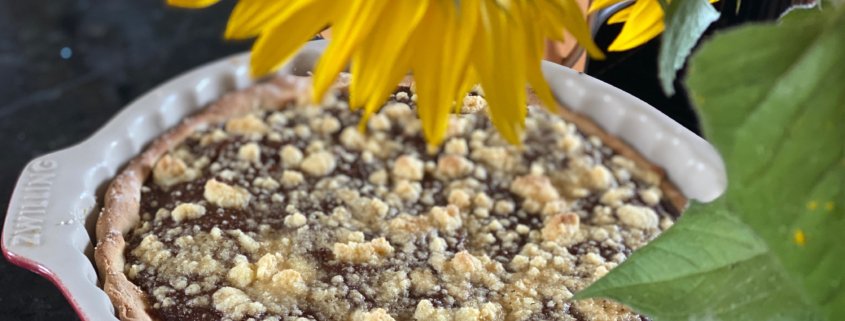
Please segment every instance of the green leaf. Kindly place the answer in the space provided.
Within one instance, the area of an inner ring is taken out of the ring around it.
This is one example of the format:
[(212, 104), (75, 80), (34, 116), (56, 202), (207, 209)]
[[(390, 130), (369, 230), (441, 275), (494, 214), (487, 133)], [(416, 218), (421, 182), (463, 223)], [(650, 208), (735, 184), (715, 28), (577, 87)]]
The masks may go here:
[(687, 57), (701, 36), (710, 24), (718, 19), (720, 15), (707, 0), (682, 0), (670, 2), (666, 11), (665, 20), (666, 28), (664, 32), (658, 58), (658, 74), (662, 88), (667, 95), (674, 95), (674, 90), (673, 82), (678, 70), (682, 68)]
[(845, 320), (845, 237), (845, 89), (845, 59), (845, 7), (834, 8), (818, 9), (794, 11), (776, 24), (746, 26), (715, 37), (692, 60), (688, 82), (693, 101), (699, 110), (705, 134), (721, 153), (725, 161), (730, 183), (725, 195), (713, 204), (694, 204), (675, 226), (580, 294), (579, 298), (602, 296), (618, 300), (659, 320)]
[[(804, 294), (823, 309), (829, 317), (840, 316), (837, 320), (845, 319), (845, 292), (842, 287), (845, 276), (845, 247), (840, 234), (845, 228), (845, 129), (842, 122), (845, 118), (845, 69), (842, 65), (845, 46), (845, 8), (833, 11), (803, 10), (789, 15), (777, 26), (756, 26), (725, 35), (703, 50), (694, 63), (689, 83), (696, 105), (700, 107), (703, 129), (725, 158), (729, 176), (735, 183), (729, 186), (726, 197), (735, 213), (763, 239)], [(796, 246), (793, 235), (801, 229), (807, 237), (807, 246)], [(728, 88), (725, 83), (735, 85)]]
[(722, 201), (709, 205), (694, 204), (674, 226), (649, 245), (637, 251), (624, 263), (609, 274), (578, 294), (577, 298), (604, 296), (629, 305), (658, 320), (809, 320), (817, 319), (812, 312), (812, 308), (795, 293), (784, 289), (788, 288), (786, 276), (772, 267), (777, 264), (769, 253), (765, 245), (751, 230), (728, 211)]

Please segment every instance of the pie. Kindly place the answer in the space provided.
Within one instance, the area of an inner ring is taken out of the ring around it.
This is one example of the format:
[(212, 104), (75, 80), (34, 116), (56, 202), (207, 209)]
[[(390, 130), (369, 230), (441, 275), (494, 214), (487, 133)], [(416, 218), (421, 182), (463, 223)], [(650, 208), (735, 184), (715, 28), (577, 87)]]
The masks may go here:
[(420, 132), (411, 84), (399, 87), (382, 109), (365, 123), (366, 132), (359, 131), (360, 113), (348, 109), (343, 79), (322, 106), (309, 106), (304, 98), (310, 80), (291, 76), (280, 76), (244, 90), (228, 94), (155, 140), (116, 176), (106, 191), (105, 205), (97, 224), (96, 262), (105, 288), (121, 320), (385, 321), (390, 320), (643, 320), (647, 318), (608, 300), (571, 301), (572, 295), (602, 276), (673, 223), (686, 201), (655, 166), (584, 118), (565, 110), (558, 115), (530, 105), (523, 146), (508, 145), (497, 133), (486, 116), (483, 94), (470, 94), (464, 99), (461, 112), (450, 116), (447, 139), (436, 151), (427, 147)]

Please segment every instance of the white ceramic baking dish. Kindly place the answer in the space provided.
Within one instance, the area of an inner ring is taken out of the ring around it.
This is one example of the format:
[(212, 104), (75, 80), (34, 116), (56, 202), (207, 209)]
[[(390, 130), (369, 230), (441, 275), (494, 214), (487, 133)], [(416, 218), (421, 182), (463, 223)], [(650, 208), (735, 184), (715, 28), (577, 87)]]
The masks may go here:
[[(248, 54), (240, 54), (205, 65), (169, 81), (134, 101), (91, 137), (78, 145), (36, 158), (25, 167), (16, 185), (7, 213), (2, 236), (2, 251), (9, 261), (50, 279), (63, 293), (83, 320), (116, 320), (112, 304), (100, 288), (92, 257), (94, 226), (101, 204), (103, 190), (112, 177), (149, 142), (190, 114), (229, 91), (249, 86), (252, 82), (248, 74)], [(547, 80), (563, 105), (592, 119), (610, 133), (622, 138), (650, 160), (664, 168), (671, 179), (688, 198), (707, 202), (723, 193), (727, 183), (722, 160), (711, 145), (644, 102), (620, 90), (591, 77), (551, 63), (545, 63), (543, 69)], [(325, 46), (324, 42), (310, 42), (280, 73), (306, 74)]]

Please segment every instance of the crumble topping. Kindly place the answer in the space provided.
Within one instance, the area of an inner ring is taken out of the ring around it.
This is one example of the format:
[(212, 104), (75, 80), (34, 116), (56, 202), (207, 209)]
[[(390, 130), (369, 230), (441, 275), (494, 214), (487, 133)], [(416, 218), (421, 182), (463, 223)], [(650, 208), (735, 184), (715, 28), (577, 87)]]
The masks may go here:
[(391, 256), (394, 252), (394, 248), (388, 243), (384, 237), (365, 242), (334, 243), (333, 252), (335, 259), (341, 262), (356, 263), (368, 263), (371, 265), (377, 265), (381, 262), (384, 262), (384, 258)]
[(639, 206), (626, 204), (618, 208), (617, 209), (616, 213), (621, 223), (632, 228), (641, 229), (652, 229), (657, 227), (659, 218), (655, 212), (650, 208)]
[(249, 296), (242, 291), (238, 289), (230, 287), (223, 287), (212, 295), (214, 307), (222, 312), (228, 317), (234, 319), (241, 319), (245, 316), (256, 316), (265, 312), (266, 311), (266, 307), (260, 303), (251, 300)]
[(304, 172), (312, 176), (325, 176), (335, 169), (336, 164), (334, 156), (330, 152), (321, 151), (308, 155), (302, 162), (301, 167)]
[(155, 165), (152, 173), (154, 181), (159, 185), (165, 187), (194, 179), (200, 174), (196, 169), (189, 168), (183, 160), (172, 156), (168, 154), (162, 157)]
[(205, 207), (201, 205), (194, 204), (190, 203), (184, 203), (175, 207), (170, 215), (175, 222), (179, 222), (190, 219), (195, 219), (205, 215), (206, 211)]
[(421, 137), (421, 125), (415, 114), (414, 94), (402, 87), (367, 124), (367, 133), (356, 130), (361, 115), (349, 111), (344, 99), (334, 99), (321, 108), (293, 104), (277, 111), (259, 111), (198, 131), (159, 160), (141, 193), (141, 221), (128, 239), (126, 275), (148, 295), (152, 315), (159, 320), (337, 321), (456, 320), (501, 321), (580, 320), (646, 320), (623, 306), (606, 300), (570, 301), (572, 296), (625, 260), (630, 254), (670, 226), (677, 213), (663, 198), (659, 175), (614, 152), (595, 137), (584, 136), (575, 126), (539, 108), (529, 107), (524, 147), (508, 146), (482, 113), (487, 104), (479, 94), (467, 96), (460, 114), (451, 116), (447, 139), (440, 149), (430, 153)]
[(424, 166), (422, 162), (413, 156), (409, 155), (403, 155), (396, 159), (393, 168), (392, 173), (394, 178), (401, 179), (406, 179), (416, 181), (420, 181), (423, 177), (423, 173)]
[[(210, 179), (205, 183), (203, 195), (207, 201), (218, 206), (226, 208), (245, 208), (251, 198), (251, 194), (245, 189), (241, 187), (233, 186), (218, 181), (214, 179)], [(233, 175), (228, 175), (230, 180)]]
[(576, 243), (579, 239), (577, 238), (580, 228), (580, 219), (578, 215), (574, 213), (567, 213), (563, 214), (557, 214), (548, 219), (546, 225), (542, 228), (541, 233), (544, 240), (562, 243), (567, 245)]
[(251, 114), (239, 118), (235, 118), (228, 121), (225, 126), (225, 131), (228, 133), (239, 135), (259, 136), (267, 132), (268, 128), (264, 121), (255, 115)]
[(260, 162), (260, 158), (261, 152), (259, 147), (255, 142), (249, 143), (244, 145), (239, 149), (238, 154), (239, 159), (249, 162), (256, 163)]
[(279, 152), (281, 163), (292, 168), (295, 168), (299, 166), (304, 156), (300, 150), (296, 146), (290, 145), (285, 145)]

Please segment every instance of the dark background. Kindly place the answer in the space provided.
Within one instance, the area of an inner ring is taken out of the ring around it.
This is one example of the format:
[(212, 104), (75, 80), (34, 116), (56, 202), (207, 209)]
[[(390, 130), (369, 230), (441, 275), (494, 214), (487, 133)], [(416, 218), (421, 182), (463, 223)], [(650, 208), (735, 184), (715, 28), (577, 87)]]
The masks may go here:
[[(249, 43), (223, 42), (221, 38), (227, 16), (234, 2), (229, 1), (201, 11), (188, 11), (166, 8), (162, 1), (100, 0), (50, 1), (0, 0), (0, 143), (3, 147), (0, 163), (0, 214), (6, 209), (16, 179), (26, 162), (39, 155), (73, 145), (90, 135), (130, 101), (167, 79), (207, 62), (248, 49)], [(642, 47), (622, 53), (611, 53), (605, 61), (590, 61), (588, 73), (645, 100), (682, 124), (697, 132), (698, 126), (683, 89), (678, 84), (678, 94), (670, 98), (663, 95), (656, 78), (656, 59), (659, 42), (655, 40)], [(45, 279), (0, 259), (0, 320), (73, 320), (77, 317), (59, 291)], [(711, 29), (723, 29), (742, 22), (776, 17), (788, 1), (744, 0), (738, 12), (735, 1), (720, 1), (722, 17)], [(604, 49), (618, 30), (618, 26), (604, 27), (597, 37)]]

